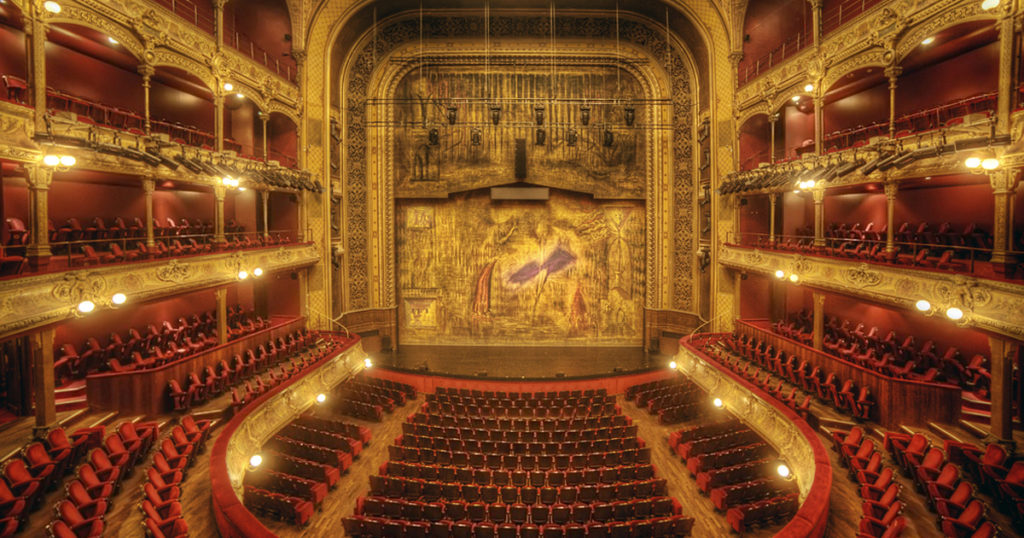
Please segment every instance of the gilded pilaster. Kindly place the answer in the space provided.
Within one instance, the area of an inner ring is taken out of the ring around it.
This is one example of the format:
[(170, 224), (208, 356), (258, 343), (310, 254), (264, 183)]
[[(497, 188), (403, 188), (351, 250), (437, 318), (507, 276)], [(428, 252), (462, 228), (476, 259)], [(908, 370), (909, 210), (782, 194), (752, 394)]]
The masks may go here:
[(824, 100), (823, 91), (819, 88), (815, 88), (814, 93), (814, 115), (815, 131), (814, 135), (815, 145), (815, 151), (817, 155), (823, 155), (823, 134), (824, 130), (823, 123), (823, 110)]
[(822, 188), (814, 188), (812, 192), (814, 203), (814, 247), (819, 250), (825, 248), (824, 225), (824, 202), (825, 190)]
[(997, 131), (1002, 134), (1010, 133), (1011, 119), (1012, 99), (1016, 92), (1016, 88), (1013, 73), (1015, 46), (1013, 7), (1013, 1), (1006, 1), (1000, 9), (1004, 10), (999, 19), (999, 62), (997, 102)]
[(55, 391), (54, 354), (54, 341), (55, 329), (51, 326), (29, 335), (32, 358), (32, 384), (35, 409), (35, 425), (32, 431), (36, 437), (41, 437), (48, 430), (56, 425)]
[(154, 230), (153, 223), (154, 218), (153, 209), (153, 196), (155, 189), (155, 180), (148, 178), (142, 179), (142, 184), (145, 195), (145, 209), (146, 213), (145, 220), (146, 242), (147, 249), (155, 246)]
[(144, 96), (144, 130), (147, 135), (151, 134), (151, 120), (150, 103), (151, 77), (155, 74), (155, 69), (151, 64), (144, 63), (139, 65), (138, 71), (142, 77), (142, 81)]
[(989, 172), (989, 179), (993, 190), (994, 200), (993, 248), (991, 260), (994, 268), (998, 273), (1003, 273), (1014, 261), (1008, 253), (1012, 245), (1012, 223), (1009, 217), (1018, 180), (1018, 174), (1017, 170), (1005, 168)]
[(52, 170), (40, 165), (26, 165), (29, 196), (30, 241), (25, 251), (30, 263), (37, 267), (47, 263), (51, 254), (49, 239), (48, 193), (53, 179)]
[(769, 200), (770, 209), (769, 216), (769, 245), (775, 246), (776, 241), (776, 216), (778, 197), (778, 193), (769, 193)]
[(884, 190), (886, 198), (886, 212), (887, 216), (886, 225), (886, 243), (885, 250), (887, 258), (891, 260), (895, 258), (895, 247), (894, 243), (895, 225), (894, 218), (896, 197), (898, 192), (898, 183), (894, 181), (889, 181), (884, 184)]
[(812, 344), (814, 349), (823, 350), (824, 324), (824, 308), (826, 297), (825, 293), (813, 292), (813, 313)]
[(24, 26), (26, 45), (28, 83), (30, 94), (30, 104), (34, 105), (33, 118), (36, 132), (46, 132), (45, 116), (47, 112), (46, 99), (46, 63), (45, 48), (47, 29), (46, 23), (43, 19), (47, 14), (42, 6), (43, 1), (32, 1), (25, 4), (27, 8), (24, 12), (27, 16)]
[(215, 149), (219, 152), (223, 151), (224, 147), (225, 128), (224, 125), (224, 105), (225, 93), (222, 84), (218, 78), (218, 88), (216, 88), (214, 94), (215, 124)]
[(214, 243), (218, 245), (223, 245), (226, 241), (224, 230), (224, 205), (226, 194), (226, 188), (222, 185), (215, 185), (213, 189), (215, 197), (215, 220)]
[(1005, 339), (997, 337), (989, 337), (990, 351), (990, 367), (991, 381), (990, 390), (991, 404), (990, 427), (991, 442), (996, 442), (1010, 446), (1012, 454), (1013, 440), (1013, 373), (1012, 354), (1015, 344)]
[(212, 3), (214, 11), (214, 20), (215, 24), (214, 31), (215, 33), (216, 49), (219, 54), (223, 49), (225, 40), (224, 31), (224, 8), (228, 0), (212, 0)]
[(902, 71), (901, 67), (892, 65), (886, 68), (884, 73), (888, 81), (889, 97), (889, 139), (895, 138), (895, 132), (896, 126), (895, 122), (896, 116), (896, 91), (898, 78)]
[(812, 16), (812, 32), (813, 44), (815, 48), (820, 47), (822, 34), (822, 14), (823, 0), (808, 0), (811, 6)]
[(225, 286), (214, 290), (216, 301), (216, 318), (218, 338), (219, 345), (227, 343), (228, 339), (227, 310), (226, 298), (227, 290)]
[(776, 125), (780, 117), (780, 113), (774, 113), (769, 115), (770, 143), (770, 148), (769, 163), (774, 165), (776, 158)]
[(262, 216), (263, 234), (263, 238), (266, 239), (270, 237), (269, 228), (268, 208), (269, 202), (269, 191), (263, 189), (260, 193), (262, 205)]
[(268, 142), (269, 130), (268, 125), (270, 117), (269, 113), (260, 111), (259, 116), (262, 127), (262, 155), (265, 162), (270, 160), (268, 148)]

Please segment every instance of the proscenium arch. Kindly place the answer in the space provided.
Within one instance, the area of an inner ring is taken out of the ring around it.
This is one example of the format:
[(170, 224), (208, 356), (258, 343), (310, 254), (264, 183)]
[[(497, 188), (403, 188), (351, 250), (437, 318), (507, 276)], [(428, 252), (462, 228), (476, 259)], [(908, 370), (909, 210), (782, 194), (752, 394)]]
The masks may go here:
[[(305, 141), (304, 153), (308, 168), (325, 178), (331, 177), (329, 151), (331, 110), (332, 66), (330, 51), (343, 32), (358, 16), (372, 11), (373, 0), (325, 0), (316, 6), (307, 18), (305, 49), (309, 55), (301, 85), (306, 101), (299, 134)], [(725, 17), (713, 0), (697, 0), (690, 2), (672, 0), (657, 4), (657, 9), (667, 8), (672, 17), (684, 17), (692, 26), (705, 56), (697, 64), (704, 64), (706, 76), (698, 76), (696, 87), (701, 98), (708, 95), (708, 106), (699, 115), (694, 113), (694, 125), (698, 122), (698, 116), (706, 116), (709, 120), (711, 141), (720, 140), (720, 129), (729, 139), (734, 128), (732, 102), (735, 92), (734, 73), (729, 60), (729, 39)], [(311, 270), (308, 295), (311, 324), (327, 327), (331, 294), (331, 274), (323, 267), (330, 267), (329, 258)], [(719, 273), (714, 272), (711, 281), (712, 328), (731, 327), (733, 300), (723, 295), (719, 298)], [(332, 240), (327, 220), (330, 214), (330, 196), (321, 196), (318, 211), (310, 211), (305, 220), (314, 240), (326, 245)], [(718, 143), (711, 159), (711, 179), (716, 184), (734, 166), (732, 144)], [(720, 215), (719, 201), (713, 197), (711, 207), (712, 218), (721, 228), (719, 235), (731, 233), (733, 219), (728, 215)], [(731, 279), (725, 279), (721, 293), (731, 293)], [(712, 263), (717, 258), (717, 249), (712, 248)], [(338, 319), (340, 312), (332, 312), (331, 316)], [(345, 33), (360, 30), (358, 25)]]
[[(649, 269), (647, 308), (676, 309), (692, 315), (699, 298), (693, 253), (697, 245), (694, 185), (697, 169), (692, 135), (696, 124), (693, 100), (692, 61), (688, 62), (684, 51), (673, 39), (671, 54), (666, 55), (664, 35), (647, 20), (632, 18), (621, 23), (632, 61), (669, 68), (672, 76), (664, 75), (660, 97), (671, 100), (671, 147), (663, 146), (658, 156), (671, 161), (649, 172), (648, 181), (661, 178), (662, 184), (645, 189), (654, 197), (649, 205), (662, 220), (654, 222), (652, 213), (648, 213), (649, 247), (647, 265)], [(393, 308), (391, 242), (381, 237), (390, 236), (392, 200), (377, 193), (390, 187), (390, 183), (367, 175), (380, 165), (380, 151), (370, 152), (367, 147), (376, 135), (365, 127), (375, 122), (364, 116), (363, 102), (371, 96), (387, 95), (387, 90), (377, 82), (382, 71), (397, 63), (392, 58), (407, 49), (414, 54), (419, 45), (416, 19), (408, 14), (385, 21), (382, 37), (375, 52), (372, 47), (378, 34), (367, 32), (347, 56), (342, 70), (345, 74), (343, 120), (347, 137), (343, 175), (346, 181), (348, 229), (355, 231), (344, 235), (345, 251), (351, 255), (348, 265), (350, 308)], [(614, 40), (594, 38), (614, 34), (615, 19), (605, 14), (572, 13), (559, 38), (561, 53), (568, 53), (569, 60), (590, 55), (599, 50), (605, 64), (630, 63), (613, 58), (618, 47)], [(427, 21), (431, 37), (432, 53), (435, 40), (441, 42), (440, 54), (450, 50), (482, 57), (485, 52), (479, 41), (460, 39), (447, 45), (453, 28), (470, 32), (467, 37), (482, 38), (481, 27), (463, 12), (451, 15), (434, 15)], [(548, 48), (535, 45), (541, 30), (522, 38), (508, 25), (499, 35), (510, 56), (534, 56), (541, 67), (549, 61)], [(498, 13), (495, 20), (513, 25), (524, 13)], [(689, 212), (672, 214), (671, 208), (689, 208)], [(676, 198), (670, 203), (665, 202), (667, 192)], [(376, 232), (367, 238), (367, 226)], [(506, 54), (505, 49), (494, 51), (495, 55)], [(664, 222), (673, 216), (671, 228)]]

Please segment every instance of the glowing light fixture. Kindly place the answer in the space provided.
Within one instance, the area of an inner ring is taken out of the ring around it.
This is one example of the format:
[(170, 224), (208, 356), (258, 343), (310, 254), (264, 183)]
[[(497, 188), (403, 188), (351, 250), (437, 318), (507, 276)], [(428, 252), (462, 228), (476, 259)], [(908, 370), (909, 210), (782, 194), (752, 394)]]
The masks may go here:
[(316, 401), (319, 403), (324, 403), (326, 400), (326, 395), (322, 393), (321, 393), (316, 396)]
[(127, 299), (126, 295), (123, 293), (116, 293), (111, 297), (111, 302), (116, 305), (121, 305), (125, 303)]
[(986, 170), (994, 170), (999, 167), (1000, 163), (999, 159), (995, 158), (986, 158), (981, 161), (981, 167)]
[(250, 467), (255, 468), (260, 466), (262, 462), (262, 456), (259, 454), (255, 454), (250, 458), (249, 463)]
[(789, 279), (792, 283), (796, 283), (800, 280), (799, 279), (798, 275), (794, 274), (791, 274), (789, 278)]
[(805, 92), (812, 92), (814, 89), (814, 85), (812, 84), (807, 84), (803, 88)]
[(82, 313), (89, 313), (93, 311), (96, 307), (95, 303), (89, 300), (85, 300), (81, 302), (77, 305), (78, 311)]
[(777, 278), (782, 279), (786, 276), (785, 275), (784, 271), (780, 270), (778, 270), (774, 273)]
[(229, 92), (233, 90), (234, 88), (233, 84), (229, 82), (225, 83), (224, 82), (223, 88), (224, 90)]
[(108, 41), (110, 44), (117, 45), (119, 44), (119, 41), (117, 39), (108, 36)]
[(714, 398), (712, 404), (717, 408), (721, 408), (724, 406), (724, 402), (719, 398)]
[(791, 471), (787, 465), (783, 463), (780, 463), (777, 468), (777, 472), (781, 478), (788, 479), (791, 475)]
[(44, 9), (49, 12), (53, 14), (59, 14), (62, 9), (61, 5), (55, 1), (51, 0), (47, 0), (43, 5)]
[(67, 167), (71, 167), (75, 165), (77, 161), (75, 157), (68, 155), (64, 155), (59, 157), (59, 162), (61, 166)]
[(982, 9), (987, 11), (999, 6), (1000, 4), (1000, 0), (983, 0), (981, 4)]
[(799, 102), (802, 96), (796, 95), (792, 97), (792, 101), (795, 102)]
[(245, 280), (249, 276), (248, 272), (244, 270), (240, 270), (237, 276), (238, 276), (239, 280)]
[(56, 155), (46, 155), (43, 159), (44, 165), (51, 167), (57, 166), (60, 162), (60, 157)]
[(240, 92), (235, 94), (237, 98), (244, 98), (244, 94)]
[(258, 277), (262, 276), (265, 272), (260, 268), (258, 267), (253, 270), (253, 275), (254, 277)]
[(915, 305), (918, 310), (924, 312), (931, 310), (931, 304), (928, 300), (921, 300), (917, 301)]
[(951, 307), (946, 310), (946, 316), (950, 319), (956, 321), (962, 319), (964, 315), (963, 311), (959, 308), (955, 307)]
[(669, 368), (674, 370), (676, 369), (678, 365), (677, 365), (676, 361), (671, 361), (669, 364)]
[(373, 364), (371, 358), (367, 357), (364, 360), (364, 364), (365, 368), (369, 368), (372, 367)]
[(973, 156), (967, 158), (964, 162), (966, 167), (971, 169), (975, 169), (981, 166), (982, 162), (981, 158)]
[(935, 40), (935, 37), (931, 36), (930, 36), (922, 40), (922, 45), (928, 45), (932, 44)]

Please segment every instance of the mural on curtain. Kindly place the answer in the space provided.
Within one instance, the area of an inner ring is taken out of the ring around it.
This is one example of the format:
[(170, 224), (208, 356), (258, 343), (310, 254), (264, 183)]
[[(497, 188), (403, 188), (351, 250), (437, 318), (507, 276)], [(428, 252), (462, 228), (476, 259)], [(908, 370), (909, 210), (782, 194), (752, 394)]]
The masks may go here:
[(400, 200), (397, 205), (397, 250), (400, 342), (404, 344), (471, 345), (641, 345), (644, 288), (644, 205), (638, 201), (596, 201), (585, 195), (553, 191), (548, 202), (492, 202), (486, 191), (477, 191), (444, 200)]

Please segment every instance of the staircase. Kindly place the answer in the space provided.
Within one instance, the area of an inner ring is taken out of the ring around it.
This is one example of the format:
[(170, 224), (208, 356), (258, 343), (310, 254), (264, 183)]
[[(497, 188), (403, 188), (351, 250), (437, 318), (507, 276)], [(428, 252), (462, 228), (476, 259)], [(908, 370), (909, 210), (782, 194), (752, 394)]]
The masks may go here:
[(55, 394), (56, 412), (62, 412), (88, 408), (86, 393), (86, 384), (84, 379), (74, 381), (55, 390)]
[[(972, 431), (982, 429), (986, 432), (991, 421), (991, 404), (989, 400), (978, 398), (973, 392), (963, 391), (961, 394), (962, 404), (960, 422), (961, 426)], [(1024, 425), (1022, 425), (1019, 419), (1015, 417), (1013, 421), (1013, 426), (1015, 430), (1024, 430)]]

